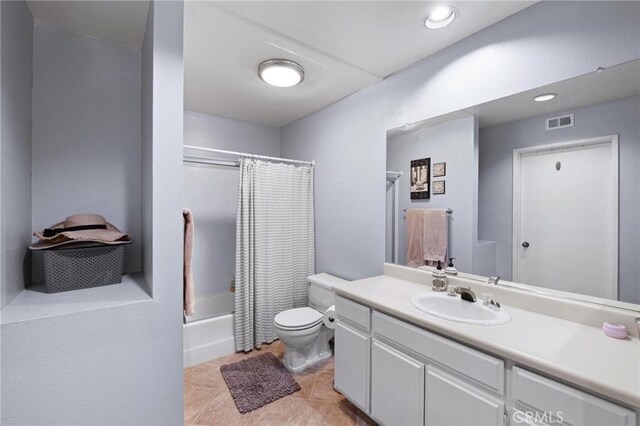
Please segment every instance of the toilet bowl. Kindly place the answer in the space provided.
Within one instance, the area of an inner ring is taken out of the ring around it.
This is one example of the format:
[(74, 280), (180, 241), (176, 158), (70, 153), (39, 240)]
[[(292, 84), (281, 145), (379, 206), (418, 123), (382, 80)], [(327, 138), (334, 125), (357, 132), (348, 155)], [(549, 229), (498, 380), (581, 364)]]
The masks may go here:
[(285, 346), (283, 364), (289, 371), (298, 372), (326, 359), (332, 355), (329, 343), (334, 334), (333, 325), (329, 323), (332, 328), (327, 327), (322, 319), (325, 311), (335, 304), (333, 284), (346, 281), (327, 274), (318, 274), (308, 277), (309, 291), (309, 307), (294, 308), (281, 312), (274, 317), (274, 325), (278, 336)]

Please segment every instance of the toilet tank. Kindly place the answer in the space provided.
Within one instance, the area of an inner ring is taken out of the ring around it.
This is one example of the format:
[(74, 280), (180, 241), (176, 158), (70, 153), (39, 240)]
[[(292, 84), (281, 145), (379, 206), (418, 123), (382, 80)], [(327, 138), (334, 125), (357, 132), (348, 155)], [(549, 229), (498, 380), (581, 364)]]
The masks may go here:
[(308, 277), (309, 291), (309, 306), (323, 313), (326, 309), (335, 304), (335, 294), (333, 288), (334, 284), (347, 282), (347, 281), (325, 273), (313, 275)]

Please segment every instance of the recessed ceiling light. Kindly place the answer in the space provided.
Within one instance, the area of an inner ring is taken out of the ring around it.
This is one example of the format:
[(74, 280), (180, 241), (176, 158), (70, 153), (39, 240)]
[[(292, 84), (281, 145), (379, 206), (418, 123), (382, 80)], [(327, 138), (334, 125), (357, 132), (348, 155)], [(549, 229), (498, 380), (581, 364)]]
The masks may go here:
[(557, 94), (555, 93), (546, 93), (536, 96), (534, 99), (534, 101), (539, 102), (543, 102), (551, 100), (557, 97)]
[(429, 29), (439, 29), (444, 27), (450, 24), (455, 19), (456, 15), (455, 9), (449, 6), (442, 6), (434, 9), (430, 12), (425, 20), (425, 26)]
[(301, 65), (293, 61), (285, 59), (271, 59), (261, 63), (258, 68), (258, 75), (263, 81), (273, 86), (280, 87), (291, 87), (301, 83), (304, 79), (304, 70)]

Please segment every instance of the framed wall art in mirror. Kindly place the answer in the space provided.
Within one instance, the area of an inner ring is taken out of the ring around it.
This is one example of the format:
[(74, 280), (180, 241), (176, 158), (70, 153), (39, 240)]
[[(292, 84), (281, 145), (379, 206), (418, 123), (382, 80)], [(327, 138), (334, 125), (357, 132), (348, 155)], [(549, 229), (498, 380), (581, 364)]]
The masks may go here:
[(433, 177), (442, 177), (446, 176), (446, 162), (441, 162), (439, 163), (435, 163), (433, 166)]
[(411, 185), (410, 187), (411, 199), (430, 199), (430, 158), (420, 159), (411, 161), (410, 171)]

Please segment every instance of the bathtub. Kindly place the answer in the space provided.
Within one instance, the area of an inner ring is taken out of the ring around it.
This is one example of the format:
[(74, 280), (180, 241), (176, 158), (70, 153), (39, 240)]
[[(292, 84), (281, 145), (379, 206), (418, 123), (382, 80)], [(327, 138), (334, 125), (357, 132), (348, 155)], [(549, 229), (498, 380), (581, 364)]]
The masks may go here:
[(234, 316), (233, 312), (234, 302), (234, 293), (220, 293), (204, 297), (197, 298), (195, 304), (195, 313), (194, 317), (188, 317), (183, 329), (183, 366), (188, 367), (234, 353), (235, 349), (234, 332)]

